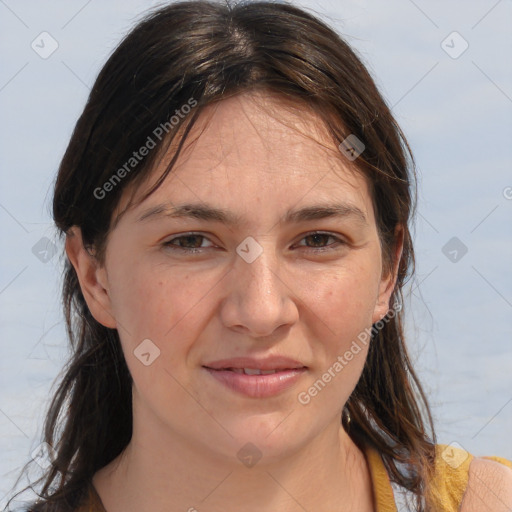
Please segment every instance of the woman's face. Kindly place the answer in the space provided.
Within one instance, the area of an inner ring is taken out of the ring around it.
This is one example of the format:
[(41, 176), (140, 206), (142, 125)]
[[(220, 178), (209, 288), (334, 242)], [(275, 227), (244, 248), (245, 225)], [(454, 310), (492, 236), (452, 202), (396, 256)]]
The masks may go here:
[[(382, 256), (371, 199), (364, 177), (349, 170), (350, 163), (329, 140), (318, 118), (304, 111), (298, 118), (272, 98), (244, 94), (209, 108), (211, 116), (205, 131), (191, 144), (204, 125), (197, 123), (176, 165), (160, 188), (144, 201), (128, 210), (109, 236), (104, 267), (97, 273), (106, 293), (88, 303), (96, 319), (118, 330), (126, 360), (134, 382), (134, 428), (162, 436), (171, 435), (214, 454), (233, 458), (250, 441), (267, 460), (304, 446), (328, 426), (339, 425), (341, 412), (362, 371), (368, 347), (361, 335), (386, 314), (393, 283), (382, 271)], [(278, 370), (274, 374), (248, 375), (242, 370)], [(151, 178), (156, 180), (167, 162), (162, 162)], [(273, 110), (262, 110), (255, 98)], [(127, 204), (124, 196), (118, 208)]]

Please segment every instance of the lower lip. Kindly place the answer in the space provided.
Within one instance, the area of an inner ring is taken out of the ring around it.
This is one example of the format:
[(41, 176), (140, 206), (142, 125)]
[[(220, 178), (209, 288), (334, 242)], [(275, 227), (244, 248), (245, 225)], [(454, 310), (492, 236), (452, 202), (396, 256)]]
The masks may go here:
[(233, 371), (225, 370), (215, 370), (210, 368), (204, 367), (215, 379), (234, 391), (253, 398), (262, 398), (274, 396), (295, 385), (307, 368), (290, 369), (277, 372), (273, 374), (261, 375), (248, 375), (244, 373), (237, 373)]

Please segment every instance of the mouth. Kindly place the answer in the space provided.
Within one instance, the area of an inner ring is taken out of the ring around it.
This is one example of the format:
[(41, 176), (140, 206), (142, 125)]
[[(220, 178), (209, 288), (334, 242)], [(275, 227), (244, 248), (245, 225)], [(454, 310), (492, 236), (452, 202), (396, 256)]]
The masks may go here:
[(281, 358), (270, 358), (258, 361), (253, 359), (241, 358), (237, 360), (229, 360), (219, 361), (202, 366), (215, 381), (239, 395), (255, 398), (263, 398), (278, 395), (295, 385), (302, 376), (308, 369), (305, 365), (293, 360)]
[(215, 370), (232, 371), (240, 373), (244, 372), (251, 375), (258, 374), (261, 372), (276, 372), (304, 368), (307, 366), (296, 360), (282, 356), (269, 356), (264, 358), (244, 357), (238, 357), (219, 360), (208, 363), (202, 366)]
[(302, 369), (300, 368), (283, 368), (270, 370), (266, 370), (255, 368), (236, 368), (232, 367), (226, 368), (210, 368), (205, 366), (205, 368), (215, 371), (230, 371), (238, 374), (253, 375), (269, 375), (287, 371), (291, 370)]

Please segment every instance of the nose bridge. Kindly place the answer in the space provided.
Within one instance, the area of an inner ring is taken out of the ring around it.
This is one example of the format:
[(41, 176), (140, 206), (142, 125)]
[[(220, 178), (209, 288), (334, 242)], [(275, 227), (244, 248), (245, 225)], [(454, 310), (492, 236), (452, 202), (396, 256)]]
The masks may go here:
[(253, 239), (242, 242), (237, 249), (238, 254), (233, 267), (231, 292), (228, 301), (228, 312), (225, 319), (230, 326), (243, 326), (254, 335), (261, 336), (269, 335), (281, 325), (293, 322), (297, 314), (296, 309), (290, 296), (290, 291), (280, 274), (282, 267), (275, 250), (273, 237), (257, 240)]
[[(273, 237), (264, 238), (260, 236), (259, 241), (253, 239), (241, 244), (238, 251), (240, 257), (235, 266), (236, 279), (240, 280), (241, 288), (244, 291), (243, 296), (250, 300), (264, 298), (269, 295), (274, 299), (281, 298), (282, 293), (280, 283), (282, 284), (279, 278), (279, 262), (273, 244)], [(249, 257), (245, 258), (243, 250), (249, 248)]]

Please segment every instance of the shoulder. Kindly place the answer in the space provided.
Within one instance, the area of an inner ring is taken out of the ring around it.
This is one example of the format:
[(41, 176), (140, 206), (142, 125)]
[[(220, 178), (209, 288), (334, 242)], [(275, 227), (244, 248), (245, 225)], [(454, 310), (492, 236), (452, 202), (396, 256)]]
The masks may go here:
[(463, 499), (461, 512), (509, 512), (512, 508), (512, 465), (509, 461), (487, 458), (475, 458), (471, 462), (469, 469), (469, 476), (467, 488)]

